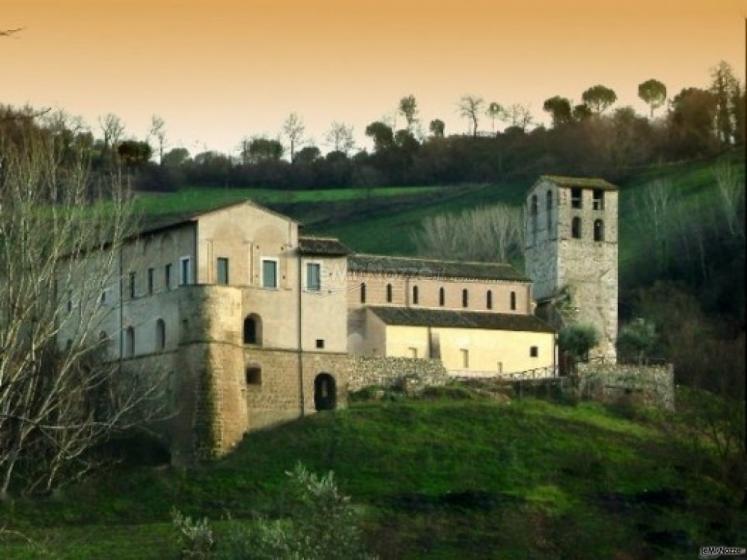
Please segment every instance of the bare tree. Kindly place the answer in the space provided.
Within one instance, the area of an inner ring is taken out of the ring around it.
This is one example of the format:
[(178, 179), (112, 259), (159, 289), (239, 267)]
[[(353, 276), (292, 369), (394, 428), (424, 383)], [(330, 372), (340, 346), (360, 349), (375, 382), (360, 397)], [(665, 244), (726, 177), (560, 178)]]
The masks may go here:
[(478, 132), (479, 118), (482, 113), (482, 109), (484, 105), (484, 99), (478, 96), (468, 94), (461, 97), (458, 103), (458, 113), (464, 118), (468, 119), (471, 122), (472, 134), (475, 138)]
[(98, 189), (87, 173), (88, 163), (81, 148), (72, 162), (68, 145), (63, 162), (58, 137), (28, 121), (22, 129), (15, 128), (12, 135), (0, 128), (0, 497), (6, 497), (12, 488), (28, 491), (49, 490), (88, 471), (94, 465), (87, 452), (107, 439), (113, 432), (153, 419), (160, 400), (158, 376), (117, 375), (117, 362), (103, 358), (109, 341), (100, 335), (102, 325), (113, 308), (101, 306), (101, 293), (119, 283), (117, 262), (132, 223), (131, 206), (119, 180)]
[(674, 217), (673, 212), (673, 191), (671, 181), (664, 179), (658, 179), (645, 185), (637, 196), (633, 197), (632, 203), (639, 218), (635, 221), (643, 230), (644, 238), (648, 238), (654, 245), (654, 256), (656, 260), (656, 266), (660, 268), (664, 266), (669, 257), (668, 250), (668, 244), (669, 227)]
[(303, 135), (305, 130), (305, 126), (301, 117), (297, 113), (293, 112), (288, 117), (284, 123), (282, 129), (283, 133), (288, 139), (290, 146), (290, 160), (293, 161), (297, 145), (300, 145), (303, 140)]
[(421, 229), (413, 233), (413, 240), (420, 255), (449, 259), (466, 259), (478, 261), (493, 261), (506, 262), (520, 255), (523, 249), (523, 219), (521, 209), (500, 204), (493, 206), (466, 210), (459, 214), (444, 214), (428, 217), (422, 221)]
[(740, 227), (740, 213), (743, 209), (743, 205), (745, 189), (744, 181), (740, 181), (739, 176), (735, 167), (727, 161), (723, 161), (714, 166), (713, 173), (718, 188), (720, 205), (729, 233), (734, 236), (744, 237), (744, 228), (742, 224)]
[(528, 106), (516, 103), (507, 107), (501, 113), (503, 120), (507, 122), (510, 126), (520, 128), (524, 131), (533, 121), (533, 117)]
[(159, 163), (162, 165), (164, 153), (166, 146), (166, 138), (167, 138), (165, 126), (165, 122), (159, 115), (152, 115), (149, 133), (149, 135), (155, 137), (158, 143)]
[(117, 145), (121, 139), (125, 129), (123, 122), (118, 116), (112, 113), (109, 113), (99, 118), (99, 125), (102, 132), (104, 144), (106, 149), (110, 149), (115, 152)]
[(407, 125), (407, 129), (411, 130), (417, 120), (417, 102), (414, 95), (409, 95), (400, 99), (398, 107), (398, 111), (405, 117)]
[(353, 149), (355, 145), (353, 133), (353, 127), (349, 126), (344, 123), (335, 121), (331, 125), (325, 136), (326, 144), (332, 147), (334, 151), (338, 151), (347, 154)]

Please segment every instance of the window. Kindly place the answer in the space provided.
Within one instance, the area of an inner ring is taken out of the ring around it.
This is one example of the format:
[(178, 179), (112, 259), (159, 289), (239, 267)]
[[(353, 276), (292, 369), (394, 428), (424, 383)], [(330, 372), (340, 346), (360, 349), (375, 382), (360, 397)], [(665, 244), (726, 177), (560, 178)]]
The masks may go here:
[(512, 310), (516, 310), (516, 300), (517, 302), (516, 296), (516, 292), (511, 290), (510, 295), (510, 309)]
[(531, 196), (530, 211), (533, 241), (536, 241), (537, 236), (538, 222), (538, 200), (536, 195)]
[(73, 305), (72, 300), (72, 293), (70, 290), (68, 293), (68, 298), (66, 306), (67, 310), (67, 312), (71, 312), (72, 310)]
[(442, 286), (439, 290), (439, 304), (440, 306), (444, 306), (445, 304), (445, 290)]
[(464, 369), (468, 369), (469, 367), (469, 351), (466, 349), (461, 349), (460, 351), (462, 362), (462, 368)]
[(466, 308), (469, 304), (469, 294), (467, 289), (463, 289), (462, 292), (462, 306)]
[(531, 346), (530, 349), (530, 357), (536, 358), (537, 356), (538, 358), (538, 347), (536, 346)]
[(571, 188), (571, 204), (572, 208), (582, 209), (582, 188)]
[(366, 303), (366, 284), (361, 282), (360, 287), (360, 302), (362, 303)]
[(245, 374), (246, 384), (249, 385), (261, 385), (261, 368), (258, 366), (250, 366), (246, 368)]
[(245, 318), (243, 326), (243, 340), (244, 344), (261, 344), (261, 334), (262, 336), (261, 328), (262, 324), (259, 316), (255, 314), (251, 314)]
[(147, 283), (148, 293), (149, 295), (153, 294), (154, 288), (154, 270), (153, 268), (149, 268), (147, 272)]
[(412, 303), (415, 305), (419, 304), (419, 291), (418, 286), (413, 286), (412, 291)]
[(164, 350), (166, 342), (166, 337), (165, 322), (161, 319), (156, 320), (156, 350)]
[(489, 309), (489, 310), (493, 308), (493, 299), (492, 297), (493, 295), (491, 290), (488, 290), (486, 294), (486, 308)]
[(136, 272), (130, 272), (129, 275), (128, 285), (129, 297), (133, 300), (136, 296)]
[(321, 287), (321, 265), (318, 263), (307, 263), (306, 268), (306, 272), (307, 290), (312, 291), (320, 291)]
[(604, 240), (604, 225), (603, 220), (599, 219), (594, 221), (594, 226), (593, 231), (594, 241), (600, 242)]
[(229, 259), (224, 257), (217, 257), (217, 283), (223, 285), (229, 285)]
[(409, 357), (411, 358), (415, 358), (415, 360), (418, 356), (417, 348), (413, 347), (409, 347), (408, 349)]
[(128, 327), (125, 333), (125, 351), (126, 357), (133, 357), (135, 354), (135, 332), (133, 327)]
[(571, 233), (573, 238), (578, 239), (582, 237), (582, 226), (580, 217), (573, 217), (572, 222)]
[(324, 339), (316, 339), (316, 348), (319, 349), (324, 349), (325, 345), (325, 343)]
[(546, 212), (548, 235), (552, 227), (552, 208), (553, 204), (552, 195), (552, 191), (548, 190), (546, 194)]
[(164, 272), (164, 286), (166, 290), (170, 290), (171, 288), (171, 275), (172, 267), (171, 263), (165, 265)]
[(604, 191), (600, 189), (594, 189), (593, 194), (593, 210), (604, 210)]
[(183, 286), (190, 284), (192, 279), (191, 270), (191, 257), (181, 257), (180, 260), (180, 285)]
[(269, 259), (262, 259), (262, 286), (265, 288), (277, 288), (277, 267), (278, 265), (277, 260)]
[(393, 297), (393, 289), (391, 284), (387, 284), (386, 287), (386, 301), (391, 304)]

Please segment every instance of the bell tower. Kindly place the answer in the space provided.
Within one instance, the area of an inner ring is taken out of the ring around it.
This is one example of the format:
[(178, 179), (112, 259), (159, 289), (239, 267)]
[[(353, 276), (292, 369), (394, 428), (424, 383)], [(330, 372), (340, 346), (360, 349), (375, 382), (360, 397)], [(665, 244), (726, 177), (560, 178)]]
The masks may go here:
[(525, 271), (533, 282), (533, 293), (537, 303), (537, 312), (558, 327), (565, 324), (580, 323), (594, 325), (599, 335), (599, 344), (590, 353), (590, 357), (603, 357), (615, 362), (618, 315), (618, 188), (603, 179), (546, 176), (540, 177), (527, 193), (525, 232)]

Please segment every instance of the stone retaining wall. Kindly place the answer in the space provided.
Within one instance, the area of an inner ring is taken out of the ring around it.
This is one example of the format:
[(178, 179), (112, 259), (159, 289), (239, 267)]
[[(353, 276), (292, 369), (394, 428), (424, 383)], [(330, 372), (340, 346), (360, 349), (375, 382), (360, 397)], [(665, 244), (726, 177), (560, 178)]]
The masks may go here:
[(612, 401), (617, 402), (626, 401), (653, 406), (659, 406), (669, 410), (674, 410), (674, 373), (672, 364), (652, 366), (629, 364), (595, 363), (578, 363), (577, 368), (579, 383), (579, 388), (581, 395), (605, 401)]
[(440, 360), (393, 357), (352, 356), (351, 361), (351, 371), (348, 383), (348, 390), (356, 391), (368, 386), (376, 385), (386, 387), (396, 386), (406, 383), (425, 387), (445, 384), (449, 377), (446, 370)]

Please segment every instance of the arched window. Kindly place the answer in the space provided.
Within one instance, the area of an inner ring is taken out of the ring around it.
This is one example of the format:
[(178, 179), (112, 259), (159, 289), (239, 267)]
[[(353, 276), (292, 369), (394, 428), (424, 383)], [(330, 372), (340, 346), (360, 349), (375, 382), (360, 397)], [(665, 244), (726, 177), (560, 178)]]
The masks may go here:
[(552, 191), (548, 190), (546, 194), (546, 210), (547, 222), (548, 236), (552, 227), (552, 212), (553, 202)]
[(161, 319), (156, 320), (156, 350), (164, 350), (166, 343), (166, 333), (165, 322)]
[(491, 290), (488, 290), (486, 294), (486, 308), (488, 309), (492, 309), (493, 307), (493, 295)]
[(317, 411), (326, 410), (333, 410), (336, 406), (336, 382), (334, 377), (327, 373), (321, 373), (314, 379), (314, 397), (315, 407)]
[(582, 235), (581, 218), (579, 217), (574, 217), (572, 220), (572, 237), (576, 239), (580, 239)]
[(416, 305), (419, 303), (419, 293), (418, 286), (413, 286), (412, 293), (412, 303)]
[(530, 209), (530, 215), (533, 241), (536, 241), (538, 225), (538, 200), (536, 195), (531, 196)]
[(261, 385), (262, 381), (261, 368), (257, 365), (251, 365), (246, 368), (245, 375), (245, 380), (247, 385)]
[(466, 308), (469, 304), (469, 294), (467, 289), (463, 289), (462, 292), (462, 306)]
[(391, 304), (393, 297), (393, 289), (391, 284), (387, 284), (386, 289), (386, 301)]
[(510, 309), (512, 310), (516, 310), (516, 292), (511, 290), (510, 295)]
[(442, 286), (439, 290), (439, 304), (440, 306), (444, 306), (445, 304), (445, 290)]
[(360, 302), (362, 303), (366, 303), (366, 284), (361, 282), (360, 287)]
[(245, 318), (243, 326), (243, 340), (244, 344), (252, 344), (261, 345), (262, 341), (262, 325), (261, 318), (255, 314), (251, 314)]
[(603, 220), (599, 219), (594, 221), (594, 232), (593, 230), (594, 237), (594, 241), (604, 241), (604, 225)]
[(135, 354), (135, 332), (133, 327), (127, 327), (125, 334), (125, 353), (126, 357), (133, 357)]

